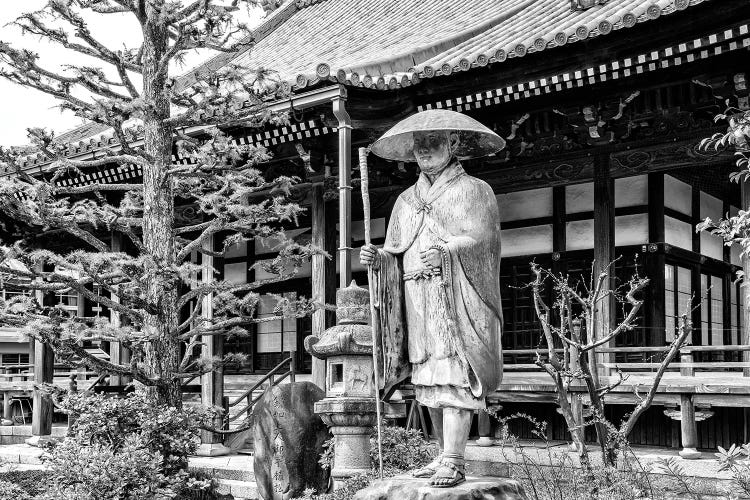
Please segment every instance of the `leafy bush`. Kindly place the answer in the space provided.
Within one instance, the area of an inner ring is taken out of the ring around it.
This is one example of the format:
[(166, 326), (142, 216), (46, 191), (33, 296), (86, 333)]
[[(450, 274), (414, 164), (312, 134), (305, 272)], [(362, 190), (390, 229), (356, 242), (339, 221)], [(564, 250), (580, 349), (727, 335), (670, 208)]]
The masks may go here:
[[(419, 430), (408, 430), (403, 427), (383, 425), (382, 430), (383, 477), (389, 477), (424, 466), (431, 462), (438, 454), (437, 446), (424, 438)], [(356, 492), (366, 487), (377, 477), (378, 459), (377, 432), (373, 432), (370, 442), (370, 453), (372, 469), (368, 474), (364, 474), (350, 478), (338, 484), (335, 491), (329, 494), (318, 495), (313, 491), (306, 491), (302, 498), (313, 500), (350, 500)], [(324, 453), (319, 461), (326, 468), (332, 467), (334, 455), (334, 438), (324, 443)]]
[(728, 450), (718, 446), (719, 451), (715, 454), (720, 464), (720, 470), (727, 470), (731, 472), (734, 482), (739, 490), (745, 495), (750, 496), (750, 442), (737, 447), (734, 443)]
[(153, 404), (146, 395), (135, 393), (123, 398), (113, 398), (102, 395), (74, 394), (65, 397), (60, 406), (75, 418), (67, 438), (52, 449), (46, 460), (50, 475), (49, 487), (39, 498), (43, 500), (158, 500), (176, 498), (210, 498), (214, 495), (212, 481), (197, 479), (187, 472), (188, 456), (195, 451), (199, 442), (200, 423), (211, 417), (196, 409), (179, 410), (173, 407)]
[(176, 488), (187, 474), (183, 471), (167, 476), (163, 473), (161, 465), (163, 457), (158, 453), (143, 448), (136, 436), (129, 436), (117, 451), (110, 445), (95, 444), (88, 446), (82, 446), (76, 440), (66, 440), (55, 448), (51, 456), (46, 463), (52, 474), (52, 480), (47, 491), (40, 497), (45, 500), (110, 500), (163, 499), (175, 497)]
[(164, 474), (172, 474), (187, 467), (188, 456), (195, 451), (200, 442), (199, 424), (210, 417), (195, 408), (185, 408), (180, 410), (166, 405), (154, 405), (144, 394), (132, 393), (124, 398), (114, 398), (99, 394), (90, 394), (78, 393), (67, 396), (59, 405), (72, 416), (74, 421), (69, 430), (69, 437), (82, 445), (100, 445), (108, 447), (117, 452), (121, 451), (130, 438), (134, 435), (150, 452), (162, 454)]
[[(384, 475), (394, 475), (422, 467), (430, 463), (438, 454), (438, 447), (433, 443), (425, 439), (420, 431), (415, 429), (408, 430), (402, 427), (392, 426), (382, 426), (382, 446)], [(378, 463), (377, 433), (373, 433), (370, 443), (370, 453), (373, 469), (377, 469)]]
[(32, 498), (25, 489), (18, 485), (8, 481), (0, 480), (0, 499), (27, 500), (32, 500)]
[[(14, 470), (12, 469), (0, 474), (0, 483), (11, 483), (17, 487), (21, 488), (31, 499), (43, 492), (45, 487), (49, 481), (50, 473), (45, 470)], [(0, 499), (5, 498), (13, 498), (16, 500), (27, 498), (22, 495), (5, 497), (0, 494)], [(1, 487), (0, 492), (5, 492)]]

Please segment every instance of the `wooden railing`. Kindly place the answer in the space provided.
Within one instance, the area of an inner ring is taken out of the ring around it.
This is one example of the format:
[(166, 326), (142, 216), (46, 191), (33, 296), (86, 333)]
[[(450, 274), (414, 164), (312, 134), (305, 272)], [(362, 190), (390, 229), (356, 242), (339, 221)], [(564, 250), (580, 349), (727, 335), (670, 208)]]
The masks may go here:
[[(681, 347), (679, 361), (675, 360), (669, 366), (670, 371), (679, 369), (682, 376), (694, 376), (697, 370), (724, 372), (741, 369), (743, 376), (750, 377), (750, 355), (750, 345), (693, 346), (695, 345), (690, 345)], [(657, 370), (660, 365), (659, 354), (669, 351), (669, 346), (648, 346), (646, 347), (601, 347), (596, 350), (600, 353), (623, 354), (643, 354), (644, 358), (655, 357), (654, 361), (639, 361), (603, 362), (602, 366), (612, 369), (616, 368), (625, 371), (642, 371)], [(515, 363), (507, 361), (508, 358), (521, 356), (535, 358), (537, 352), (541, 353), (542, 359), (546, 359), (546, 349), (517, 349), (503, 351), (504, 359), (504, 371), (534, 371), (542, 369), (533, 363)], [(696, 359), (696, 354), (702, 353), (736, 353), (736, 358), (740, 361), (710, 360), (704, 360)], [(562, 353), (564, 349), (556, 349), (557, 353)]]
[[(228, 429), (229, 425), (243, 415), (249, 417), (255, 403), (262, 398), (265, 392), (289, 377), (291, 383), (294, 383), (296, 378), (296, 351), (290, 351), (289, 356), (271, 370), (261, 379), (235, 399), (231, 400), (225, 396), (223, 404), (225, 412), (224, 425), (225, 429)], [(245, 401), (245, 406), (236, 411), (233, 415), (230, 415), (230, 410), (238, 406)], [(265, 383), (266, 386), (263, 391), (255, 397), (254, 393), (263, 387)], [(289, 370), (283, 371), (287, 365)]]

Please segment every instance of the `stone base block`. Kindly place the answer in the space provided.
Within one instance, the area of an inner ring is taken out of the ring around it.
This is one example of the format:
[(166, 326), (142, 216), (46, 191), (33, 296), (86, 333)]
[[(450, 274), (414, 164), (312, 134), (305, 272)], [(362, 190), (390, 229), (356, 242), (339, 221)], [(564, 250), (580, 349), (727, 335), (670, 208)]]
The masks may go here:
[(438, 488), (430, 487), (427, 479), (419, 479), (408, 476), (398, 476), (393, 478), (377, 481), (368, 487), (360, 491), (354, 496), (354, 500), (474, 500), (478, 499), (489, 500), (528, 500), (523, 487), (517, 481), (485, 477), (467, 477), (467, 481), (462, 484), (452, 488)]
[(479, 437), (476, 441), (476, 445), (479, 446), (486, 447), (493, 446), (496, 442), (491, 438), (487, 436), (481, 436), (483, 437)]
[(684, 448), (679, 452), (679, 456), (685, 459), (699, 459), (702, 457), (702, 453), (698, 451), (694, 448)]
[(36, 447), (44, 447), (52, 443), (57, 441), (57, 439), (51, 436), (48, 435), (44, 436), (33, 436), (25, 440), (25, 444)]
[(199, 445), (196, 451), (195, 455), (198, 456), (208, 457), (223, 456), (231, 454), (232, 450), (220, 443), (204, 443)]

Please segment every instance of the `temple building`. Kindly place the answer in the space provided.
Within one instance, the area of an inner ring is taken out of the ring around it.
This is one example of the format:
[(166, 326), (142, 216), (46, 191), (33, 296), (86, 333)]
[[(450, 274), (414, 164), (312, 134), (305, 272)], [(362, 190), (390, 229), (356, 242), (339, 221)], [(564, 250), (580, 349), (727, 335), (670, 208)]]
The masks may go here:
[[(633, 444), (670, 447), (687, 446), (680, 426), (694, 425), (698, 449), (748, 441), (750, 394), (750, 350), (743, 295), (737, 275), (743, 264), (739, 250), (694, 227), (707, 216), (715, 221), (748, 205), (750, 195), (729, 178), (735, 169), (732, 151), (699, 149), (700, 140), (727, 129), (713, 118), (730, 106), (749, 109), (747, 56), (750, 45), (750, 4), (731, 0), (353, 0), (265, 1), (269, 14), (255, 32), (256, 43), (247, 52), (219, 55), (191, 72), (210, 72), (230, 63), (274, 70), (274, 83), (289, 91), (289, 96), (268, 106), (289, 113), (290, 125), (260, 130), (236, 126), (226, 128), (237, 143), (264, 145), (274, 157), (261, 167), (268, 177), (290, 172), (303, 178), (292, 195), (309, 210), (291, 234), (324, 247), (334, 258), (316, 257), (295, 279), (266, 287), (264, 293), (305, 295), (333, 304), (336, 287), (368, 281), (357, 254), (364, 241), (361, 201), (357, 194), (357, 148), (367, 146), (400, 119), (424, 109), (449, 109), (470, 115), (506, 138), (508, 147), (493, 157), (463, 162), (467, 171), (489, 183), (498, 195), (502, 228), (501, 269), (505, 379), (492, 399), (507, 414), (520, 410), (550, 422), (550, 438), (566, 439), (564, 424), (554, 405), (554, 385), (533, 363), (543, 339), (527, 285), (533, 279), (529, 262), (583, 279), (613, 264), (612, 279), (605, 285), (614, 289), (635, 273), (651, 279), (637, 326), (605, 349), (603, 366), (608, 374), (619, 369), (632, 375), (609, 399), (612, 419), (627, 412), (635, 400), (633, 388), (648, 381), (692, 296), (700, 303), (691, 312), (693, 331), (689, 347), (664, 379), (653, 406), (631, 434)], [(226, 341), (222, 351), (249, 354), (248, 362), (225, 370), (226, 387), (247, 387), (294, 352), (296, 367), (319, 383), (326, 371), (303, 350), (303, 338), (334, 324), (332, 313), (318, 310), (312, 317), (250, 325), (251, 335)], [(382, 160), (369, 156), (374, 244), (382, 242), (396, 196), (417, 180), (417, 165)], [(272, 243), (259, 241), (236, 247), (213, 264), (225, 279), (240, 283), (264, 277), (249, 265), (274, 256)], [(66, 135), (71, 158), (89, 158), (110, 141), (105, 128), (89, 125)], [(0, 329), (0, 365), (31, 363), (28, 344), (9, 329)], [(110, 166), (63, 181), (71, 184), (139, 178), (139, 169)], [(61, 294), (54, 299), (82, 316), (101, 314), (79, 297)], [(672, 419), (685, 404), (696, 408), (698, 424)], [(623, 316), (620, 308), (610, 303), (603, 312), (612, 326)], [(90, 346), (105, 356), (127, 356), (108, 345)], [(42, 156), (28, 163), (29, 172), (43, 171), (46, 162)], [(177, 214), (188, 222), (195, 213), (185, 205)], [(272, 315), (271, 301), (261, 304), (258, 315)], [(192, 161), (175, 155), (175, 163)], [(189, 74), (179, 84), (190, 84)]]

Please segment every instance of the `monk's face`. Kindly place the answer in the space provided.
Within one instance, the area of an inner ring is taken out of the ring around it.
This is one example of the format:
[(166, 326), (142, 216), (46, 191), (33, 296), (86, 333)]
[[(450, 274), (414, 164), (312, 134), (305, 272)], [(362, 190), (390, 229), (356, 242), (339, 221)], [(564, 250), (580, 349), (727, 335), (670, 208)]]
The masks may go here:
[(428, 175), (438, 175), (450, 162), (458, 144), (458, 134), (442, 131), (415, 132), (413, 135), (414, 139), (414, 148), (413, 153), (422, 172)]

